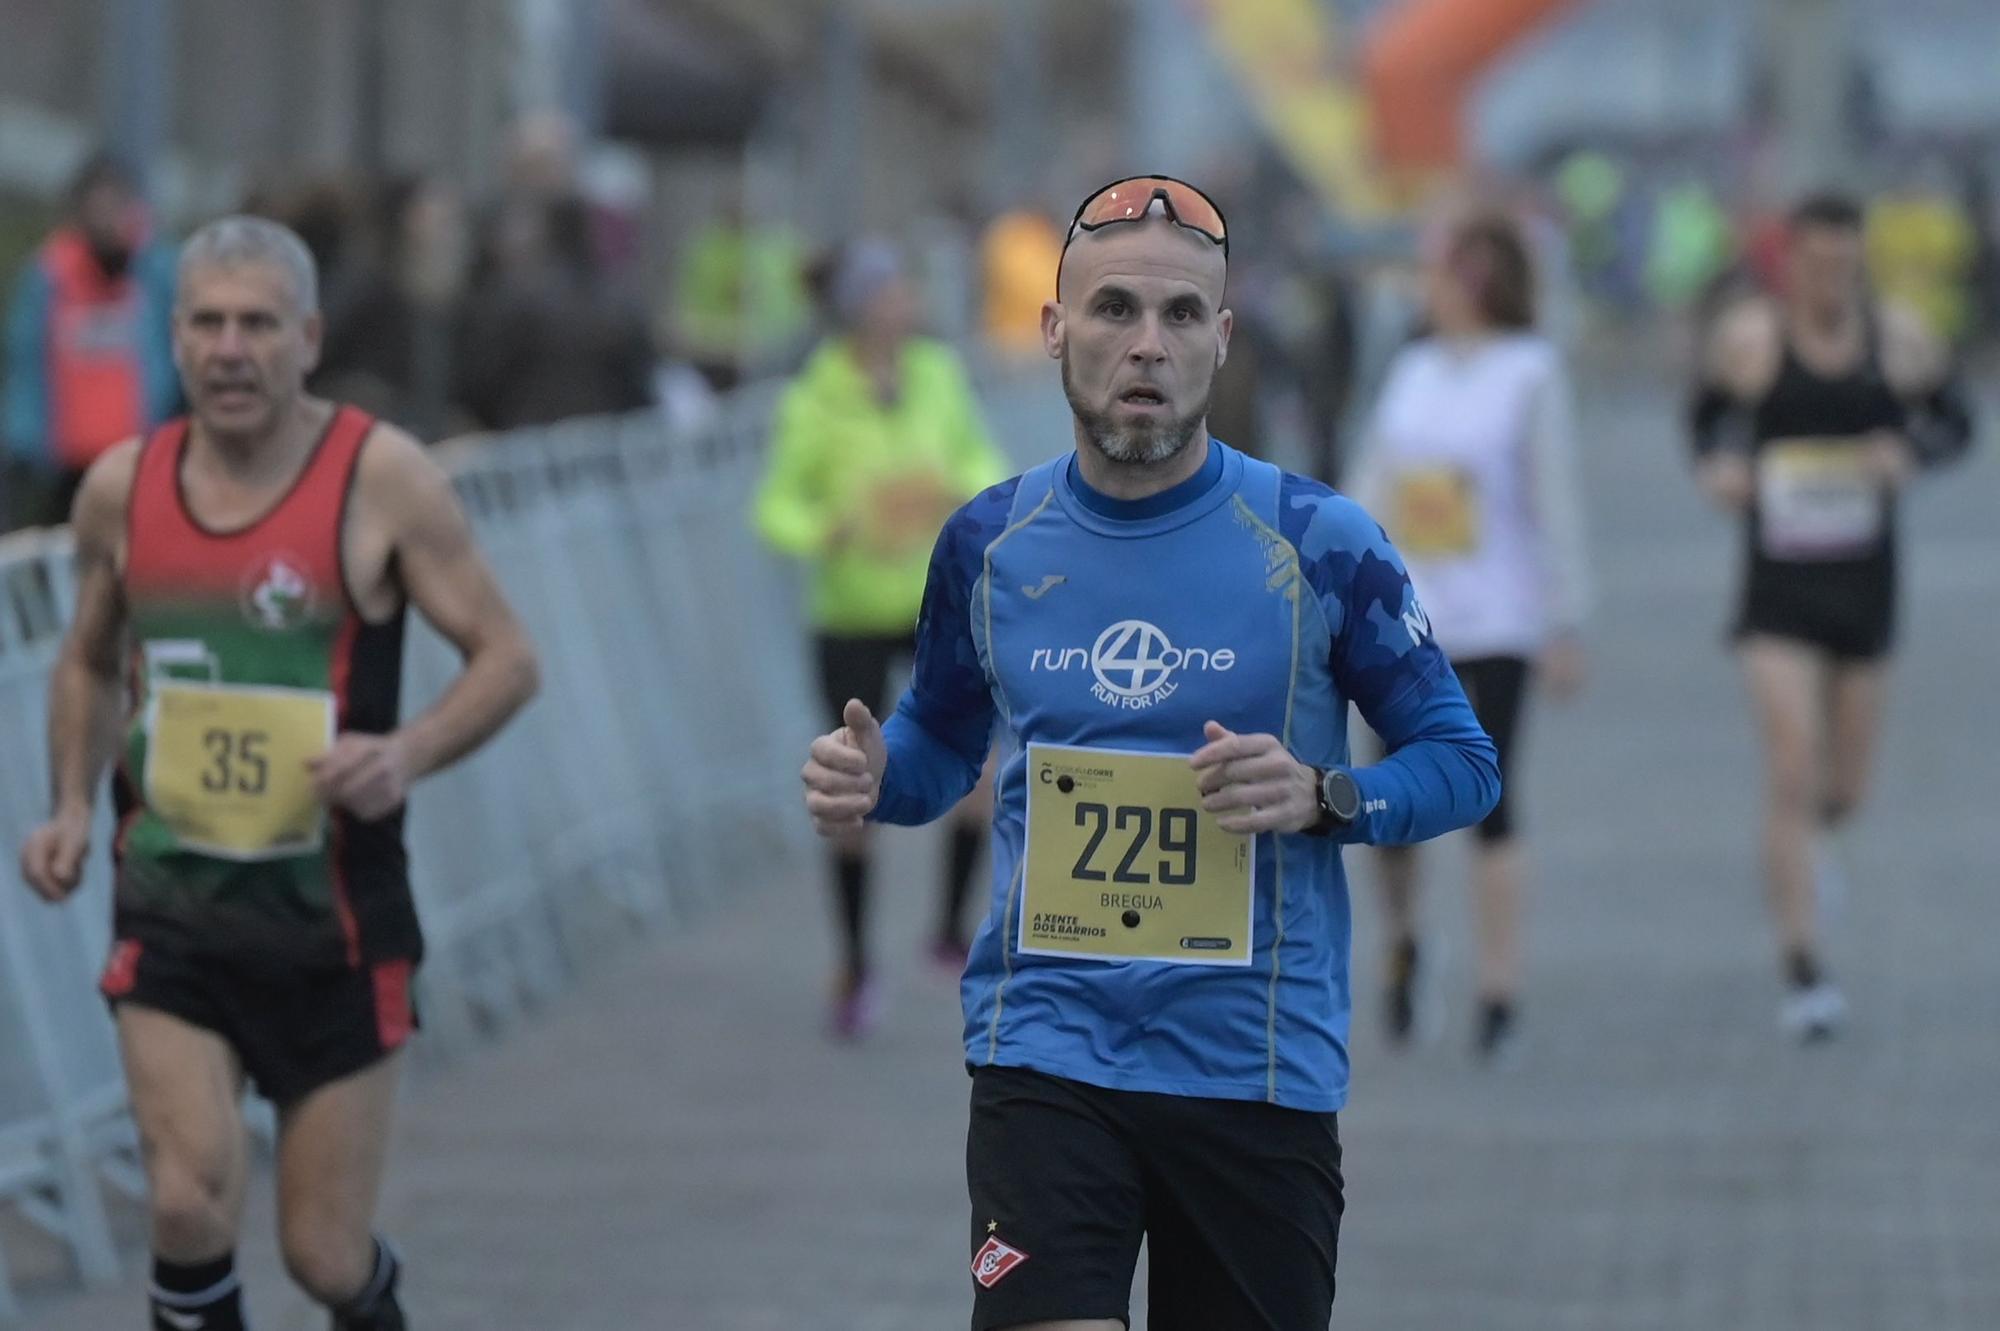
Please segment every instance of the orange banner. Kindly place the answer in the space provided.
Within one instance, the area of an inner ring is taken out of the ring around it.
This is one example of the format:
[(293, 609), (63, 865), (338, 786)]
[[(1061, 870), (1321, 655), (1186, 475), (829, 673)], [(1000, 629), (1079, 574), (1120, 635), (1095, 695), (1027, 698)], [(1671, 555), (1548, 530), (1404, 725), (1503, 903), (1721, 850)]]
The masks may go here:
[(1385, 169), (1402, 176), (1443, 171), (1459, 166), (1464, 159), (1464, 105), (1477, 80), (1500, 55), (1552, 15), (1572, 5), (1576, 0), (1400, 0), (1372, 27), (1367, 40), (1364, 64), (1374, 153)]

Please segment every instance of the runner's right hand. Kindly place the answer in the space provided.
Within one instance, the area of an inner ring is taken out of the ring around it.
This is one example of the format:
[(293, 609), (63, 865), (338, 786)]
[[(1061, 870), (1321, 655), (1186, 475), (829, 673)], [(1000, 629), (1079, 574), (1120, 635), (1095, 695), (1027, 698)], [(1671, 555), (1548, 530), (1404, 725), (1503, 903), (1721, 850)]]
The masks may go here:
[(49, 903), (60, 903), (76, 890), (81, 881), (83, 864), (89, 847), (90, 823), (88, 816), (60, 815), (41, 825), (28, 837), (21, 850), (20, 863), (23, 876), (34, 893)]
[(1755, 479), (1751, 464), (1747, 458), (1735, 453), (1716, 453), (1703, 460), (1697, 469), (1697, 481), (1704, 492), (1714, 504), (1728, 512), (1740, 512), (1748, 506), (1754, 493)]
[(857, 699), (850, 699), (843, 712), (843, 725), (813, 741), (807, 762), (800, 774), (806, 789), (805, 804), (819, 835), (832, 836), (858, 827), (879, 799), (881, 779), (887, 763), (886, 747), (880, 726), (866, 705)]

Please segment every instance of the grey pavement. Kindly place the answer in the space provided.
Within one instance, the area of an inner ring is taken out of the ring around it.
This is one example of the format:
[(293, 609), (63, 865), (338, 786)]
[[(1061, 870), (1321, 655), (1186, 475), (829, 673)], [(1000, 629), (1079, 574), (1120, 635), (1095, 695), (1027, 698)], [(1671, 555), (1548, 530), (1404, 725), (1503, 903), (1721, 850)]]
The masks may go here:
[[(1602, 365), (1583, 377), (1587, 475), (1601, 593), (1589, 694), (1569, 708), (1537, 705), (1518, 784), (1534, 867), (1523, 1056), (1512, 1072), (1482, 1072), (1468, 1058), (1468, 916), (1460, 842), (1434, 850), (1427, 916), (1447, 952), (1442, 1038), (1397, 1056), (1377, 1039), (1375, 916), (1363, 853), (1348, 856), (1358, 893), (1354, 1100), (1343, 1117), (1349, 1199), (1335, 1327), (1373, 1331), (1991, 1331), (2000, 1319), (2000, 952), (1996, 952), (2000, 717), (1991, 686), (2000, 655), (2000, 456), (1926, 482), (1906, 510), (1911, 542), (1903, 641), (1875, 798), (1849, 846), (1851, 887), (1833, 921), (1829, 956), (1856, 1009), (1852, 1032), (1827, 1048), (1788, 1047), (1774, 1028), (1778, 990), (1756, 873), (1757, 765), (1741, 687), (1721, 644), (1734, 536), (1691, 495), (1674, 430), (1677, 397), (1664, 378)], [(861, 1049), (830, 1047), (816, 1031), (828, 957), (817, 876), (730, 885), (724, 906), (693, 931), (634, 943), (504, 1043), (412, 1069), (383, 1216), (409, 1258), (408, 1302), (418, 1330), (933, 1331), (965, 1325), (967, 1229), (961, 1167), (966, 1095), (953, 986), (918, 959), (935, 879), (933, 842), (907, 833), (893, 838), (878, 907), (881, 956), (894, 990), (884, 1029)], [(243, 1260), (264, 1331), (322, 1326), (276, 1274), (265, 1177), (253, 1203)], [(104, 1331), (141, 1325), (137, 1263), (125, 1289), (87, 1296), (30, 1289), (36, 1331)], [(38, 1270), (34, 1243), (9, 1248), (20, 1276)]]

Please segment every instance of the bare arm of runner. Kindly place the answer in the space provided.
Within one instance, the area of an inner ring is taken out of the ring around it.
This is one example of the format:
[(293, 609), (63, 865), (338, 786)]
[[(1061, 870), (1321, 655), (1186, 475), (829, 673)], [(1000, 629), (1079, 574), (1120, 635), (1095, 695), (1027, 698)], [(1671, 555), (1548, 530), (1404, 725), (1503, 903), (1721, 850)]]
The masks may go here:
[(476, 544), (448, 477), (414, 440), (396, 431), (379, 429), (361, 460), (356, 499), (365, 505), (363, 522), (380, 526), (394, 555), (394, 567), (412, 604), (464, 658), (464, 669), (435, 704), (388, 735), (345, 734), (310, 767), (322, 798), (365, 819), (381, 818), (402, 804), (410, 784), (453, 763), (486, 742), (532, 697), (539, 685), (538, 663), (531, 644)]
[(135, 439), (111, 449), (89, 471), (75, 501), (71, 521), (76, 545), (76, 607), (51, 675), (49, 734), (52, 796), (52, 816), (28, 837), (21, 851), (21, 871), (30, 888), (48, 902), (62, 901), (79, 885), (98, 785), (117, 748), (126, 617), (121, 581), (125, 517), (135, 475), (139, 444)]
[(1900, 434), (1888, 434), (1878, 442), (1876, 456), (1886, 484), (1897, 485), (1916, 469), (1932, 467), (1958, 460), (1970, 449), (1975, 432), (1971, 405), (1954, 371), (1949, 350), (1912, 311), (1893, 303), (1885, 303), (1880, 314), (1882, 369), (1890, 387), (1906, 406), (1906, 423)]
[(1724, 511), (1739, 512), (1750, 503), (1754, 487), (1754, 474), (1745, 439), (1740, 438), (1743, 412), (1767, 391), (1776, 378), (1781, 360), (1782, 338), (1777, 308), (1761, 296), (1740, 302), (1720, 315), (1704, 351), (1701, 380), (1694, 408), (1693, 429), (1697, 482), (1709, 500)]

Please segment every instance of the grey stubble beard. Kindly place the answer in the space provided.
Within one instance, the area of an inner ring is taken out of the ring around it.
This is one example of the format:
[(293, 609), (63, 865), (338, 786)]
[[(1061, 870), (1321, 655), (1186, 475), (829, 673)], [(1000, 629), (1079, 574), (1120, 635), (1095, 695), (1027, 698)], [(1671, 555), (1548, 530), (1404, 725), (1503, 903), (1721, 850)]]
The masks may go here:
[(1209, 400), (1206, 396), (1192, 412), (1157, 424), (1121, 427), (1113, 424), (1109, 414), (1095, 410), (1082, 400), (1072, 381), (1069, 358), (1066, 351), (1061, 359), (1061, 376), (1066, 399), (1086, 438), (1098, 452), (1113, 464), (1138, 467), (1162, 464), (1176, 457), (1191, 444), (1209, 409)]

